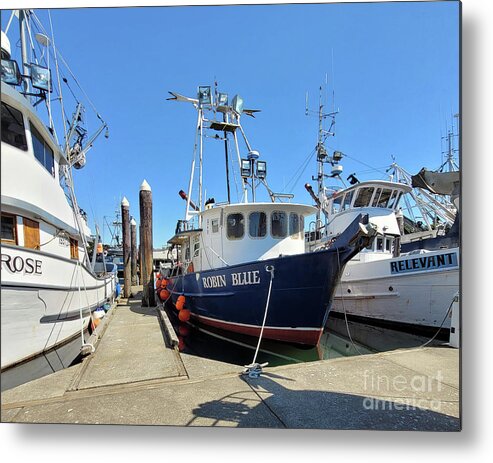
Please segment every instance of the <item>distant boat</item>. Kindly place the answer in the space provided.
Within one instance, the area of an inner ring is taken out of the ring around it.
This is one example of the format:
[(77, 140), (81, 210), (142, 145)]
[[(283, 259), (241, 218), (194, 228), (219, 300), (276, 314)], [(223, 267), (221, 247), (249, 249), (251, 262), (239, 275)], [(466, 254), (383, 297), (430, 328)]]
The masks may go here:
[[(174, 93), (172, 99), (192, 103), (198, 112), (196, 147), (190, 175), (188, 193), (179, 192), (186, 203), (185, 220), (179, 220), (175, 235), (168, 242), (178, 250), (178, 257), (171, 269), (167, 286), (171, 300), (183, 313), (204, 324), (225, 330), (252, 336), (316, 346), (322, 334), (329, 312), (336, 285), (346, 262), (371, 241), (366, 226), (368, 218), (363, 215), (354, 218), (338, 241), (328, 249), (317, 252), (305, 252), (304, 235), (304, 219), (317, 211), (314, 207), (302, 204), (283, 202), (292, 199), (292, 195), (272, 193), (266, 182), (267, 165), (251, 147), (240, 122), (241, 114), (252, 115), (258, 110), (243, 109), (243, 100), (236, 95), (229, 105), (227, 95), (215, 92), (215, 98), (210, 87), (200, 87), (197, 98), (190, 98)], [(227, 202), (217, 204), (213, 198), (205, 199), (202, 194), (202, 175), (203, 143), (206, 132), (210, 138), (222, 140), (225, 145)], [(229, 183), (231, 164), (235, 164), (241, 187), (241, 201), (231, 202)], [(271, 202), (256, 202), (256, 187), (261, 184), (266, 186)], [(242, 159), (238, 146), (237, 133), (241, 133), (248, 150), (248, 155)], [(194, 174), (198, 166), (199, 175), (198, 188), (194, 189)], [(228, 150), (230, 140), (236, 148), (236, 155), (232, 157)], [(192, 191), (198, 192), (197, 198), (191, 198)]]
[[(66, 366), (76, 357), (84, 343), (92, 311), (115, 297), (116, 273), (103, 269), (99, 275), (94, 270), (97, 242), (95, 238), (93, 259), (88, 255), (87, 246), (92, 239), (85, 214), (79, 206), (73, 189), (72, 168), (81, 168), (85, 163), (85, 154), (106, 124), (102, 123), (100, 130), (88, 141), (82, 123), (82, 106), (78, 104), (63, 147), (59, 145), (53, 123), (51, 71), (42, 60), (33, 62), (28, 59), (27, 50), (32, 42), (26, 39), (26, 29), (34, 34), (45, 59), (58, 51), (53, 48), (53, 40), (46, 35), (38, 18), (32, 10), (19, 10), (11, 13), (19, 18), (21, 49), (22, 76), (18, 65), (11, 55), (10, 43), (6, 34), (2, 30), (1, 45), (2, 60), (1, 91), (1, 261), (1, 363), (2, 389), (9, 387)], [(48, 109), (47, 122), (42, 120), (41, 110), (45, 105)]]

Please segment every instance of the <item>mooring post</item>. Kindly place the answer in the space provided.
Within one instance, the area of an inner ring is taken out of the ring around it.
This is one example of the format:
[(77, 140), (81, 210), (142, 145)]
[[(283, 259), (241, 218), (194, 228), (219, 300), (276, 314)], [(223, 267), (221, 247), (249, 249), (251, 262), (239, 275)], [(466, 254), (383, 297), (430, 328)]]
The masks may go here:
[(131, 284), (134, 286), (138, 285), (137, 274), (137, 234), (136, 230), (138, 225), (133, 217), (130, 222), (131, 246)]
[(142, 305), (152, 307), (156, 305), (155, 299), (154, 288), (153, 255), (152, 220), (152, 192), (150, 187), (145, 179), (140, 186), (139, 201), (140, 199), (140, 271), (141, 283), (143, 287)]
[(130, 257), (131, 249), (130, 228), (130, 224), (129, 203), (125, 196), (121, 202), (122, 222), (123, 248), (124, 279), (124, 297), (128, 299), (131, 295), (131, 262)]

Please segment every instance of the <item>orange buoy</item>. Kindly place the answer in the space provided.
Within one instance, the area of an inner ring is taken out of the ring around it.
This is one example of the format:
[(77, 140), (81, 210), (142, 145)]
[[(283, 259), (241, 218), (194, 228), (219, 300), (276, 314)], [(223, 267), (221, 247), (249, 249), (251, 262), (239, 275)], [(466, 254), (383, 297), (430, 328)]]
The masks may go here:
[(191, 316), (190, 310), (186, 309), (181, 309), (178, 315), (179, 320), (183, 322), (188, 321), (190, 318), (190, 314)]
[(180, 352), (183, 351), (186, 347), (186, 345), (184, 340), (180, 335), (178, 338), (178, 348)]
[(160, 297), (161, 301), (165, 301), (170, 297), (170, 293), (169, 291), (165, 289), (161, 289), (159, 293), (159, 299)]
[(182, 310), (185, 304), (185, 296), (181, 295), (177, 298), (177, 300), (175, 305), (178, 311)]
[(156, 276), (158, 278), (156, 279), (161, 279), (161, 274), (158, 272)]
[(189, 327), (186, 325), (180, 325), (178, 329), (178, 332), (180, 336), (185, 337), (189, 335), (190, 333)]
[(161, 280), (157, 280), (155, 284), (155, 288), (157, 292), (158, 291), (159, 292), (161, 288)]
[(166, 288), (168, 284), (168, 280), (166, 279), (162, 279), (160, 283), (161, 287), (162, 288)]

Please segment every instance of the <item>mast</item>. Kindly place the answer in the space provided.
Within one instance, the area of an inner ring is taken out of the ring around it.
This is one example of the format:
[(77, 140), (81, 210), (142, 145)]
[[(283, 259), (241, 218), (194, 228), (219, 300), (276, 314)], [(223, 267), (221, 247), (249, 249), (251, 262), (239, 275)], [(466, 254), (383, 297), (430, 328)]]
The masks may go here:
[(26, 29), (27, 14), (29, 14), (25, 12), (29, 10), (18, 9), (19, 17), (20, 36), (21, 44), (22, 67), (23, 71), (23, 92), (26, 94), (30, 92), (30, 87), (29, 70), (28, 66), (29, 60), (27, 52)]

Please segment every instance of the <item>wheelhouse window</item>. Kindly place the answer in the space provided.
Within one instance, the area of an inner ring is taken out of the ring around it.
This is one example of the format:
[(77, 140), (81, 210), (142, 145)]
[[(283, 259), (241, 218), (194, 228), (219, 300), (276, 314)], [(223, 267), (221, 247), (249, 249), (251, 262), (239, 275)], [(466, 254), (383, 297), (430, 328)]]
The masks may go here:
[(339, 195), (335, 197), (334, 198), (332, 204), (332, 212), (333, 214), (337, 214), (341, 209), (342, 199), (343, 199), (343, 195)]
[(1, 216), (1, 242), (11, 244), (17, 244), (16, 216), (2, 213)]
[(396, 208), (399, 202), (401, 194), (402, 193), (397, 190), (394, 190), (390, 199), (388, 206), (389, 208), (394, 209)]
[(249, 233), (250, 237), (255, 238), (262, 238), (266, 236), (267, 232), (267, 215), (263, 212), (253, 212), (249, 214)]
[(54, 178), (55, 175), (54, 162), (54, 155), (53, 151), (44, 140), (43, 138), (36, 128), (35, 128), (31, 122), (30, 126), (32, 137), (34, 154), (36, 158)]
[(354, 202), (354, 207), (368, 207), (370, 204), (371, 199), (374, 191), (374, 187), (363, 187), (358, 190), (357, 196)]
[(243, 214), (239, 213), (234, 213), (232, 214), (228, 214), (227, 219), (227, 238), (232, 240), (237, 239), (242, 239), (244, 235), (244, 218)]
[(1, 104), (1, 141), (27, 152), (27, 141), (23, 117), (21, 112), (3, 102)]
[(376, 207), (378, 203), (382, 189), (381, 188), (377, 188), (376, 191), (374, 198), (372, 202), (372, 207)]
[(354, 192), (354, 190), (353, 190), (345, 194), (344, 200), (342, 206), (342, 210), (346, 210), (350, 208), (350, 207)]
[(287, 236), (288, 227), (287, 216), (286, 212), (280, 211), (273, 211), (271, 215), (271, 233), (272, 237), (277, 238), (283, 238)]
[(301, 238), (301, 234), (300, 232), (304, 230), (300, 227), (301, 223), (299, 214), (294, 213), (290, 213), (289, 218), (289, 232), (290, 236), (294, 239), (299, 239)]
[(383, 189), (377, 204), (377, 207), (386, 208), (388, 207), (389, 200), (392, 194), (392, 190), (388, 189)]

